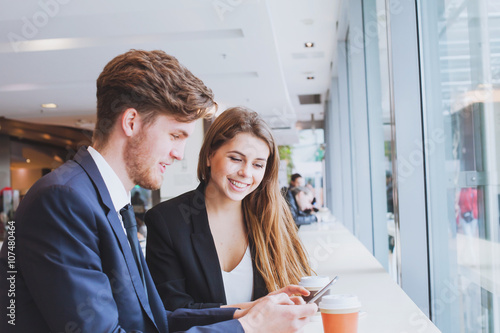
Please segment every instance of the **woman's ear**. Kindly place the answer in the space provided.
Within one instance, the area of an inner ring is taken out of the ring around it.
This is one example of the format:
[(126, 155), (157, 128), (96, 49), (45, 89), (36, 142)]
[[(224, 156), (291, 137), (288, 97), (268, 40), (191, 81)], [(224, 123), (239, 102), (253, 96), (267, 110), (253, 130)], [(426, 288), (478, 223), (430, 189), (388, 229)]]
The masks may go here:
[(208, 158), (207, 156), (207, 160), (206, 164), (208, 168), (209, 167), (211, 166), (211, 160), (212, 154), (209, 154)]

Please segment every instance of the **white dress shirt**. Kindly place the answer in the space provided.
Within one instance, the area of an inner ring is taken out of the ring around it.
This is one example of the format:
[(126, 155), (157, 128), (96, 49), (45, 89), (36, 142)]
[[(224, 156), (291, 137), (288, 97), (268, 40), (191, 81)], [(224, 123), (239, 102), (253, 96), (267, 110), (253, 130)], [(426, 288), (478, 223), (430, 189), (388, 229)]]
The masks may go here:
[(120, 212), (121, 209), (126, 205), (130, 203), (130, 192), (127, 192), (122, 182), (116, 173), (111, 167), (100, 153), (93, 148), (94, 147), (89, 146), (88, 151), (96, 164), (99, 171), (104, 181), (110, 195), (113, 205), (122, 224), (123, 229), (126, 235), (126, 232)]

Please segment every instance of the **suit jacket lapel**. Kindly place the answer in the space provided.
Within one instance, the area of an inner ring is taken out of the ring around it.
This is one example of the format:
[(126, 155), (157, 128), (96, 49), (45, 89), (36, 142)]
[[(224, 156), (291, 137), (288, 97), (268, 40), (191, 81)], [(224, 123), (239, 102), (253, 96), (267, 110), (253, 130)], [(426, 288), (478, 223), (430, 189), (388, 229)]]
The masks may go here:
[[(117, 239), (124, 257), (135, 291), (145, 311), (153, 322), (155, 322), (149, 303), (146, 296), (139, 272), (131, 251), (129, 243), (121, 223), (115, 210), (109, 192), (99, 171), (92, 157), (88, 152), (86, 148), (82, 147), (75, 156), (74, 159), (78, 164), (80, 164), (94, 184), (100, 196), (102, 204), (105, 208), (105, 213), (113, 231)], [(142, 259), (145, 270), (147, 270), (147, 266)], [(152, 283), (152, 280), (147, 282)]]
[(223, 303), (227, 303), (219, 260), (209, 225), (204, 196), (204, 185), (202, 182), (193, 193), (190, 202), (191, 213), (191, 222), (193, 229), (191, 237), (194, 249), (206, 279), (208, 286), (214, 286), (213, 288), (209, 288), (212, 300), (223, 300)]

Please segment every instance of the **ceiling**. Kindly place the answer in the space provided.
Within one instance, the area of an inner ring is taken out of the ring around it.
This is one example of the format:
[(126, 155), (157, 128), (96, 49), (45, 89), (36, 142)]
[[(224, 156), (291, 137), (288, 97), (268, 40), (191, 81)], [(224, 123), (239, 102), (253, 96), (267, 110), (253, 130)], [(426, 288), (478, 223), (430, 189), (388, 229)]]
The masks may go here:
[[(160, 49), (175, 56), (214, 91), (217, 102), (224, 108), (237, 105), (245, 105), (260, 113), (276, 131), (294, 130), (297, 121), (323, 120), (324, 103), (332, 75), (336, 41), (335, 31), (340, 0), (185, 0), (181, 1), (151, 0), (141, 1), (119, 0), (30, 0), (18, 1), (0, 0), (0, 116), (39, 123), (55, 124), (92, 129), (95, 119), (95, 81), (105, 64), (115, 56), (132, 48), (149, 50)], [(300, 104), (298, 95), (319, 95), (319, 104)], [(42, 103), (57, 103), (57, 109), (41, 108)], [(315, 47), (305, 48), (305, 42), (313, 42)]]

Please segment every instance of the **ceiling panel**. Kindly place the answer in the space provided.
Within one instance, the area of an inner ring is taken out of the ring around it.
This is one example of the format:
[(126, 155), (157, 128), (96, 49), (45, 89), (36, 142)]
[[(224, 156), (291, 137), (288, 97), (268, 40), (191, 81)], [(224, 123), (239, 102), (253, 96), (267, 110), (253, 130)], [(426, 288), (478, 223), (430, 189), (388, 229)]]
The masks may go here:
[[(66, 125), (74, 126), (78, 119), (91, 119), (95, 113), (95, 81), (105, 64), (115, 56), (132, 48), (145, 49), (161, 49), (175, 56), (214, 91), (217, 101), (224, 106), (244, 105), (254, 109), (269, 119), (282, 118), (292, 128), (297, 119), (310, 119), (312, 113), (322, 118), (323, 104), (304, 107), (298, 103), (298, 94), (320, 94), (324, 97), (329, 87), (332, 73), (331, 66), (334, 51), (336, 12), (338, 1), (316, 0), (309, 1), (259, 0), (234, 1), (222, 0), (209, 1), (203, 0), (174, 1), (152, 0), (139, 2), (130, 0), (84, 1), (55, 0), (46, 2), (29, 0), (19, 2), (0, 0), (0, 32), (0, 116), (44, 122), (55, 116), (61, 116)], [(41, 103), (58, 103), (58, 110), (41, 110)], [(303, 44), (307, 41), (314, 41), (315, 47), (307, 50)], [(306, 76), (314, 76), (314, 80), (307, 80)]]

